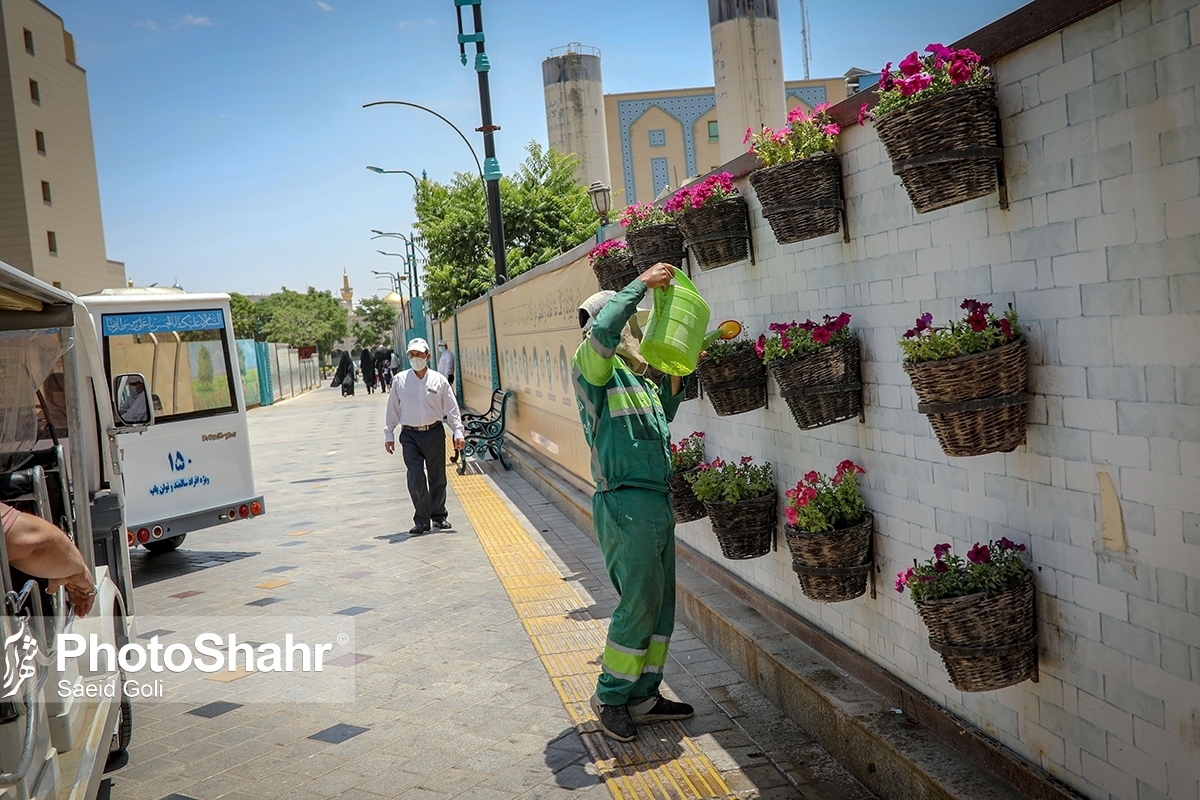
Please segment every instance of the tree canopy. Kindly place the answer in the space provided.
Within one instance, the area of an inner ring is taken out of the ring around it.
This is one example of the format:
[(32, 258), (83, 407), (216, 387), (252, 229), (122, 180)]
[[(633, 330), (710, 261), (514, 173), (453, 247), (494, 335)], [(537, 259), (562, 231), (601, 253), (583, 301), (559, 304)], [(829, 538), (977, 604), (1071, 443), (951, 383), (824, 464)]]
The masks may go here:
[(397, 311), (378, 297), (372, 296), (365, 298), (358, 303), (356, 310), (359, 320), (354, 326), (352, 332), (356, 339), (356, 348), (371, 347), (384, 342), (390, 347), (392, 343), (392, 335), (397, 319)]
[[(585, 187), (577, 184), (575, 175), (578, 159), (531, 142), (526, 148), (528, 155), (513, 173), (500, 180), (501, 208), (505, 231), (508, 272), (511, 278), (572, 248), (594, 235), (599, 225)], [(430, 262), (425, 271), (424, 297), (430, 313), (443, 319), (459, 306), (484, 294), (493, 284), (494, 266), (490, 248), (485, 192), (477, 173), (457, 173), (448, 185), (425, 179), (418, 184), (416, 199), (417, 228), (424, 238)]]
[(321, 355), (330, 353), (334, 344), (346, 336), (348, 331), (347, 310), (329, 291), (319, 291), (309, 286), (304, 294), (283, 287), (280, 291), (267, 296), (255, 302), (241, 294), (231, 293), (231, 309), (236, 337), (283, 343), (293, 346), (316, 346)]

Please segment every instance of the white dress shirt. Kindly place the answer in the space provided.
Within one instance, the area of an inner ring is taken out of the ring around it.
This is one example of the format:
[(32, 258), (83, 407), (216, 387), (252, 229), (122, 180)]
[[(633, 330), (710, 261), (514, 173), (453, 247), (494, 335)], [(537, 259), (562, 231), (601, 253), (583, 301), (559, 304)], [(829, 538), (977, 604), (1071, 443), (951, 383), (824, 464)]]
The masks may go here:
[(464, 436), (460, 413), (448, 379), (434, 370), (427, 369), (423, 378), (419, 378), (411, 368), (401, 372), (393, 379), (387, 405), (384, 430), (385, 442), (393, 442), (396, 431), (404, 426), (425, 426), (441, 422), (445, 417), (451, 428), (453, 438), (460, 439)]
[(441, 355), (438, 362), (437, 371), (444, 376), (449, 377), (453, 375), (454, 371), (454, 354), (447, 348)]

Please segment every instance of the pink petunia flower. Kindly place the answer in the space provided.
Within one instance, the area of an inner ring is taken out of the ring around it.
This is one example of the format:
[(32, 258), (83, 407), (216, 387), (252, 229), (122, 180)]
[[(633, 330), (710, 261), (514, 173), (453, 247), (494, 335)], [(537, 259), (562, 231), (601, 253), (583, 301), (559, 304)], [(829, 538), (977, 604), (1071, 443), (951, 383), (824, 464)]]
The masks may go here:
[(765, 350), (766, 337), (765, 334), (760, 334), (756, 342), (754, 347), (756, 354), (759, 359), (763, 358)]
[(742, 141), (743, 145), (749, 142), (753, 136), (753, 131), (751, 127), (747, 127), (745, 135)]
[(910, 78), (922, 72), (922, 65), (919, 54), (914, 50), (903, 60), (899, 63), (899, 69), (903, 76)]
[(797, 105), (788, 112), (787, 117), (787, 121), (789, 124), (799, 122), (803, 122), (807, 120), (806, 112), (802, 105)]
[(789, 525), (796, 526), (798, 519), (798, 512), (796, 508), (790, 505), (785, 508), (785, 514)]
[(910, 97), (929, 87), (932, 83), (932, 77), (925, 73), (920, 73), (896, 82), (903, 97)]
[(948, 543), (944, 543), (935, 545), (934, 550), (935, 558), (942, 559), (951, 549), (951, 545)]
[(861, 126), (865, 123), (868, 113), (868, 103), (863, 103), (860, 108), (857, 119), (857, 124)]
[(828, 343), (832, 337), (832, 333), (826, 328), (821, 326), (813, 329), (812, 333), (812, 337), (815, 342), (822, 345)]
[(840, 133), (840, 127), (835, 123), (831, 123), (822, 127), (822, 133), (827, 136), (834, 137), (838, 136)]
[(967, 62), (960, 60), (953, 60), (950, 64), (947, 70), (952, 85), (958, 85), (966, 83), (970, 80), (972, 72), (972, 67)]
[(819, 473), (815, 471), (810, 471), (804, 475), (804, 480), (809, 483), (815, 483), (819, 481), (820, 477)]

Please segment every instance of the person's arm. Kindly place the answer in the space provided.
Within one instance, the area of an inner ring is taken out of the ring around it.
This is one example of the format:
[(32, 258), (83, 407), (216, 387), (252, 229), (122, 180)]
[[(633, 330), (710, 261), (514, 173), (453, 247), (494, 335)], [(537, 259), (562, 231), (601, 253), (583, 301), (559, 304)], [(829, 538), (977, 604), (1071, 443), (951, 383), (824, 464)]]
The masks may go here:
[(385, 450), (390, 454), (394, 452), (394, 437), (399, 425), (399, 419), (401, 407), (397, 379), (393, 379), (389, 394), (385, 415), (384, 435), (385, 439)]
[(50, 579), (47, 591), (51, 593), (64, 585), (77, 616), (87, 616), (94, 602), (95, 592), (94, 581), (78, 550), (63, 531), (40, 517), (24, 513), (19, 513), (4, 534), (5, 543), (11, 566), (31, 576)]
[(464, 430), (461, 418), (461, 413), (454, 396), (453, 391), (447, 379), (444, 384), (442, 393), (443, 415), (450, 425), (455, 448), (461, 450), (465, 445)]
[(647, 290), (668, 285), (674, 274), (674, 267), (664, 263), (658, 263), (648, 269), (619, 292), (597, 313), (588, 336), (584, 343), (576, 352), (575, 361), (584, 379), (593, 386), (603, 386), (611, 379), (616, 346), (620, 341), (622, 329), (637, 310), (637, 305), (644, 296)]

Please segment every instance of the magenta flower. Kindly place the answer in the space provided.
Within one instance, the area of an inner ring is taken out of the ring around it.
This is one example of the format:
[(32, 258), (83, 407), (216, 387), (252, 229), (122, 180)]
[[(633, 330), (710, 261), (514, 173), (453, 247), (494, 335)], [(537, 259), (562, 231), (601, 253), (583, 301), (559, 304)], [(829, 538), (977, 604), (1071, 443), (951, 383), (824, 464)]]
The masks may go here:
[(972, 67), (966, 62), (962, 60), (954, 60), (950, 64), (947, 70), (952, 85), (959, 85), (969, 81), (972, 74)]
[(827, 136), (834, 137), (838, 136), (840, 133), (840, 127), (835, 123), (831, 123), (822, 127), (822, 133)]
[(832, 337), (832, 333), (825, 327), (821, 326), (822, 327), (816, 327), (812, 332), (812, 337), (815, 342), (822, 345), (827, 344)]
[(760, 335), (756, 341), (754, 348), (757, 356), (760, 360), (764, 357), (766, 339), (765, 334), (760, 334)]
[(841, 312), (834, 322), (836, 326), (834, 331), (840, 330), (850, 323), (851, 316), (849, 313)]
[(932, 77), (925, 73), (920, 73), (896, 82), (903, 97), (910, 97), (927, 88), (932, 84)]
[(790, 350), (791, 346), (791, 342), (789, 337), (784, 333), (780, 333), (780, 344), (782, 349), (786, 352)]
[(803, 105), (797, 105), (788, 112), (787, 117), (787, 121), (789, 124), (797, 122), (804, 122), (807, 118)]
[(949, 571), (949, 567), (945, 561), (939, 560), (935, 562), (934, 567), (935, 572), (940, 574), (945, 573)]
[(942, 559), (951, 549), (951, 545), (948, 543), (944, 543), (935, 545), (934, 550), (935, 558)]
[(744, 466), (752, 462), (752, 456), (742, 456), (740, 460), (740, 466)]
[(1003, 318), (998, 321), (999, 328), (1008, 341), (1013, 338), (1013, 332), (1011, 328), (1011, 325), (1008, 319)]
[(899, 70), (906, 78), (910, 78), (922, 72), (922, 64), (918, 53), (914, 50), (903, 60), (899, 63)]
[(742, 143), (745, 144), (749, 142), (753, 136), (753, 131), (751, 127), (747, 127)]
[(857, 124), (861, 126), (866, 120), (868, 112), (868, 103), (863, 103), (860, 108), (857, 119)]
[(903, 573), (898, 573), (894, 585), (895, 591), (901, 594), (907, 585), (903, 578)]
[(977, 542), (968, 553), (968, 559), (972, 562), (978, 564), (989, 563), (991, 559), (990, 556), (990, 551), (988, 547)]
[(989, 326), (986, 318), (982, 313), (974, 312), (969, 315), (967, 320), (973, 331), (980, 332), (984, 330)]

